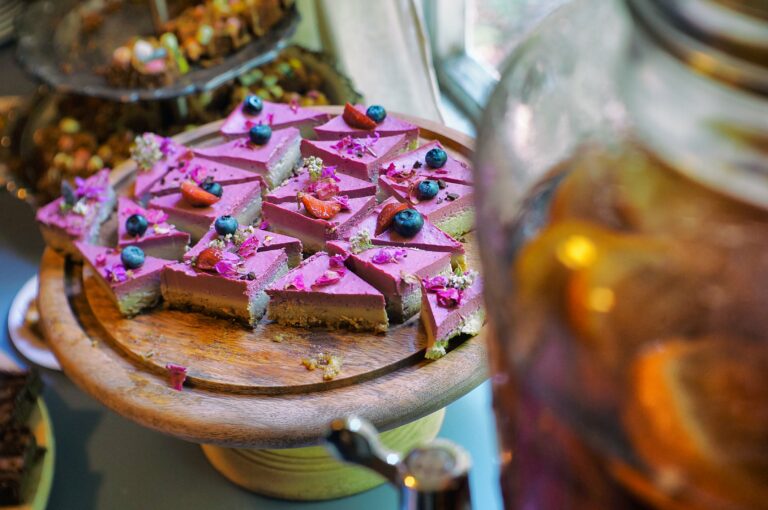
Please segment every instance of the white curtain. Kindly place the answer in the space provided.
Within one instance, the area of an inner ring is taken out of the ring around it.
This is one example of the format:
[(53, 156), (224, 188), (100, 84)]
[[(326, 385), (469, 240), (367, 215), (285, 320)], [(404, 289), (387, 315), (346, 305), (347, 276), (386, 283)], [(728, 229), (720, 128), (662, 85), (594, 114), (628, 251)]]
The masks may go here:
[(317, 0), (299, 2), (299, 7), (306, 22), (300, 31), (300, 42), (313, 46), (319, 42), (323, 49), (336, 58), (341, 71), (350, 76), (354, 84), (365, 97), (367, 104), (382, 104), (387, 110), (400, 112), (438, 121), (443, 120), (439, 105), (439, 96), (428, 39), (425, 29), (419, 0)]

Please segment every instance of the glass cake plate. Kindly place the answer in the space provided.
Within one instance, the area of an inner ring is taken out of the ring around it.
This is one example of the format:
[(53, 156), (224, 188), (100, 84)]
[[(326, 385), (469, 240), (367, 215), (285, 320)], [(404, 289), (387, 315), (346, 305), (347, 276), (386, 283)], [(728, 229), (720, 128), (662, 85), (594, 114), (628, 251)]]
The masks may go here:
[(100, 71), (110, 62), (113, 51), (126, 42), (131, 35), (146, 36), (154, 34), (151, 12), (146, 3), (125, 2), (119, 9), (106, 15), (102, 26), (91, 34), (86, 44), (79, 43), (82, 33), (81, 2), (74, 0), (40, 0), (27, 7), (17, 21), (18, 43), (18, 57), (26, 69), (58, 92), (79, 94), (126, 102), (175, 98), (213, 89), (259, 65), (274, 59), (296, 30), (300, 17), (295, 5), (267, 33), (209, 67), (195, 66), (170, 85), (153, 88), (120, 88), (111, 86)]

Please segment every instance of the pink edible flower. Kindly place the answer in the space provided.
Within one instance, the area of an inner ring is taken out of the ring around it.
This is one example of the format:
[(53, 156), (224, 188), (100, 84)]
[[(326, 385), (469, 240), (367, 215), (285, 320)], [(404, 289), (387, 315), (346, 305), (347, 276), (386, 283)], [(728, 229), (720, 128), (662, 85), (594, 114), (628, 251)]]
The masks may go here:
[(412, 168), (406, 168), (398, 169), (394, 163), (390, 163), (385, 170), (387, 178), (388, 177), (395, 180), (406, 180), (410, 178), (415, 174), (415, 170)]
[(260, 243), (258, 238), (255, 236), (251, 236), (243, 242), (237, 249), (237, 254), (241, 257), (246, 258), (250, 257), (257, 252)]
[(102, 252), (95, 257), (95, 261), (96, 265), (101, 266), (102, 266), (106, 263), (107, 259), (106, 253)]
[(298, 101), (294, 96), (289, 102), (289, 108), (290, 108), (292, 112), (297, 113), (299, 109), (299, 105)]
[(187, 368), (179, 365), (168, 363), (165, 368), (169, 371), (170, 379), (170, 384), (173, 389), (177, 391), (182, 391), (183, 384), (186, 380), (187, 376)]
[(285, 285), (284, 290), (288, 290), (293, 289), (300, 291), (305, 291), (307, 288), (303, 278), (303, 274), (298, 274), (289, 282)]
[(342, 275), (338, 270), (332, 270), (328, 269), (330, 270), (325, 271), (321, 276), (317, 278), (313, 284), (313, 287), (320, 286), (328, 286), (337, 283), (341, 279)]
[(324, 166), (321, 172), (321, 179), (332, 179), (337, 182), (340, 182), (341, 180), (336, 174), (337, 165), (330, 166)]
[(261, 223), (260, 222), (259, 229), (266, 230), (268, 230), (270, 226), (269, 222), (265, 220), (264, 219)]
[(125, 268), (122, 264), (115, 264), (105, 269), (105, 275), (108, 280), (114, 283), (119, 283), (123, 282), (127, 280), (127, 274)]
[(427, 278), (423, 279), (424, 286), (428, 292), (435, 292), (439, 290), (447, 288), (448, 281), (447, 277), (440, 275), (432, 278)]
[(372, 256), (371, 261), (376, 264), (380, 264), (397, 263), (401, 260), (407, 256), (407, 251), (403, 249), (390, 250), (380, 249)]
[(159, 146), (159, 150), (165, 157), (174, 152), (173, 142), (167, 137), (162, 137)]
[(273, 124), (274, 120), (274, 115), (273, 113), (269, 113), (267, 116), (267, 124), (271, 126)]
[(447, 308), (455, 307), (461, 303), (462, 296), (462, 292), (455, 288), (445, 288), (447, 289), (437, 290), (437, 303), (441, 306)]
[(342, 195), (340, 196), (336, 196), (332, 197), (333, 200), (340, 204), (341, 208), (341, 210), (347, 211), (351, 209), (349, 202), (349, 197), (346, 195)]
[(156, 225), (160, 224), (164, 222), (168, 219), (168, 214), (162, 210), (156, 209), (147, 209), (146, 212), (145, 217), (150, 224)]

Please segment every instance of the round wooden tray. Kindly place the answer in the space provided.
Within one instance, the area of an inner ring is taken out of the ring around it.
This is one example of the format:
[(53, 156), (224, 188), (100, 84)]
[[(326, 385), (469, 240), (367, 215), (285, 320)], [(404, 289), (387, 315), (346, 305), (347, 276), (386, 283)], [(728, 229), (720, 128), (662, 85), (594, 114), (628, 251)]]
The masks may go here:
[[(386, 335), (355, 334), (341, 331), (305, 330), (262, 323), (253, 332), (233, 323), (192, 313), (159, 309), (132, 319), (123, 319), (79, 265), (47, 249), (41, 262), (39, 304), (44, 331), (65, 372), (76, 384), (115, 411), (146, 426), (193, 442), (243, 448), (292, 448), (316, 444), (332, 419), (353, 414), (367, 419), (384, 432), (433, 414), (479, 385), (486, 377), (485, 330), (475, 338), (463, 339), (441, 360), (434, 362), (423, 360), (425, 339), (417, 318), (392, 328)], [(422, 141), (438, 139), (452, 155), (465, 159), (471, 156), (472, 139), (438, 124), (394, 113), (421, 126)], [(318, 371), (308, 371), (299, 364), (302, 357), (317, 351), (337, 353), (344, 357), (343, 373), (335, 380), (324, 383)], [(220, 141), (217, 121), (179, 136), (175, 139), (190, 146)], [(187, 366), (191, 385), (180, 392), (171, 389), (164, 366), (170, 362)], [(129, 163), (113, 171), (113, 180), (119, 187), (129, 181), (135, 168)], [(470, 238), (467, 245), (471, 267), (479, 267)], [(340, 114), (340, 107), (324, 107), (324, 111)]]

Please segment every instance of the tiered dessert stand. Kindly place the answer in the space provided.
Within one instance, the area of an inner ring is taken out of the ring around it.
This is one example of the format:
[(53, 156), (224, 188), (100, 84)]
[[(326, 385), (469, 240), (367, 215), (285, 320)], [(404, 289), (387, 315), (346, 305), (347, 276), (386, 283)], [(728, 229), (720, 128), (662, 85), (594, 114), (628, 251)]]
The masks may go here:
[[(485, 329), (476, 337), (458, 339), (445, 357), (434, 362), (424, 360), (426, 339), (417, 317), (401, 325), (395, 325), (384, 335), (283, 327), (263, 321), (253, 331), (223, 320), (183, 311), (160, 309), (129, 319), (122, 318), (103, 290), (82, 267), (48, 249), (41, 262), (39, 304), (44, 332), (66, 374), (79, 386), (116, 412), (145, 426), (201, 445), (212, 465), (234, 483), (261, 494), (288, 499), (328, 499), (357, 493), (383, 483), (377, 475), (336, 462), (317, 444), (333, 418), (355, 414), (372, 422), (383, 434), (383, 441), (392, 449), (405, 451), (439, 433), (445, 406), (479, 385), (486, 377)], [(472, 143), (468, 137), (438, 124), (394, 113), (420, 126), (422, 141), (439, 140), (450, 154), (465, 161), (471, 155)], [(320, 351), (343, 356), (344, 364), (340, 375), (331, 381), (323, 381), (319, 371), (307, 371), (300, 363), (301, 358)], [(180, 135), (177, 140), (192, 147), (220, 142), (219, 121)], [(166, 365), (170, 363), (188, 367), (188, 385), (180, 392), (171, 388)], [(126, 165), (113, 171), (113, 180), (118, 189), (128, 183), (135, 167)], [(471, 235), (466, 244), (470, 266), (479, 268)], [(340, 115), (339, 107), (326, 107), (326, 111)]]

